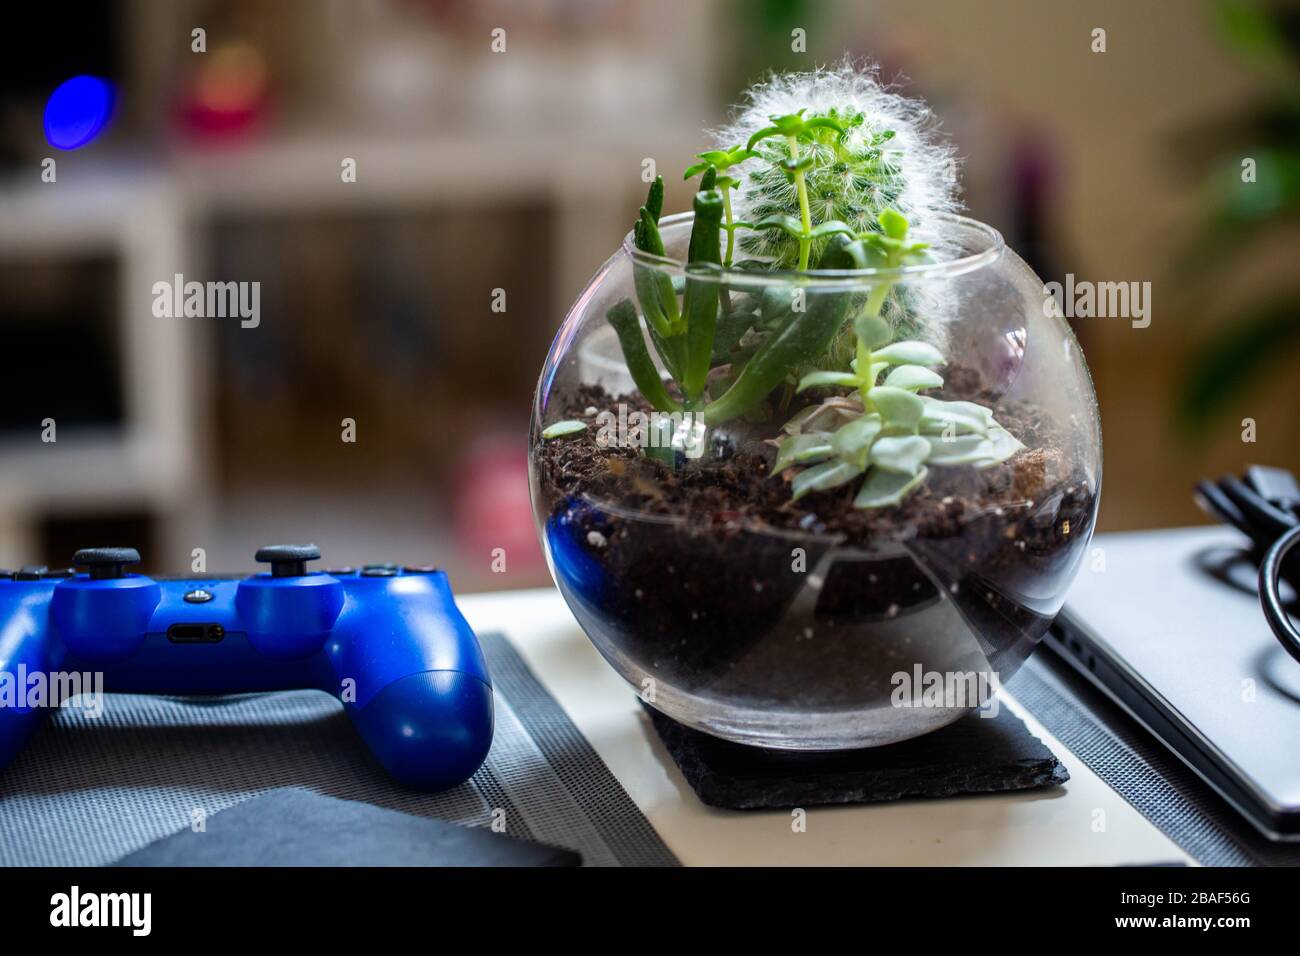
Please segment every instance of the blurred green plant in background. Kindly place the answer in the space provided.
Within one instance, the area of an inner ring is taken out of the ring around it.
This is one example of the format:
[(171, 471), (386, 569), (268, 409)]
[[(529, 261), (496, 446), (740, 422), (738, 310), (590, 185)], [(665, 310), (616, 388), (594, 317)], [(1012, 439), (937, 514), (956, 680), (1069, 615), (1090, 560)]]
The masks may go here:
[[(1281, 233), (1300, 225), (1300, 5), (1291, 0), (1217, 0), (1213, 7), (1217, 32), (1260, 79), (1265, 91), (1245, 109), (1188, 133), (1179, 148), (1203, 161), (1207, 172), (1205, 207), (1195, 237), (1178, 264), (1176, 277), (1194, 301), (1206, 299), (1211, 289)], [(1300, 351), (1300, 273), (1293, 271), (1283, 284), (1248, 301), (1234, 304), (1230, 314), (1216, 315), (1214, 332), (1198, 336), (1192, 341), (1177, 396), (1177, 423), (1183, 436), (1194, 441), (1207, 437), (1211, 422), (1235, 406), (1245, 394), (1265, 381), (1276, 364)]]

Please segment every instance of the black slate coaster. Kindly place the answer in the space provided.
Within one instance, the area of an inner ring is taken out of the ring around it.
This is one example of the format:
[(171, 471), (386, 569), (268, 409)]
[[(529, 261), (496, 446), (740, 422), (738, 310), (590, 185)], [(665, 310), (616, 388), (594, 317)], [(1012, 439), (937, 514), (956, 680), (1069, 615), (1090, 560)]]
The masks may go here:
[(800, 753), (761, 749), (728, 742), (683, 726), (644, 704), (663, 742), (689, 784), (705, 804), (723, 809), (752, 810), (889, 801), (1015, 791), (1059, 786), (1069, 779), (1068, 771), (1043, 743), (1029, 732), (1024, 723), (1004, 706), (995, 718), (972, 714), (947, 727), (924, 736), (879, 748), (825, 753)]

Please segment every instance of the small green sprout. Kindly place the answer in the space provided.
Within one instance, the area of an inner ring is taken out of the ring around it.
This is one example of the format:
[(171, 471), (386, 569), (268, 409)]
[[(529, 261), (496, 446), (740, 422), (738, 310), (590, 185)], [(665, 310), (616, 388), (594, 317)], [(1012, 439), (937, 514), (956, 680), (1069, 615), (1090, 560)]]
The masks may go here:
[(789, 155), (776, 161), (776, 165), (785, 172), (795, 186), (799, 205), (799, 217), (781, 214), (765, 217), (754, 224), (755, 229), (780, 228), (797, 241), (799, 250), (797, 267), (801, 272), (808, 269), (813, 240), (839, 233), (853, 236), (852, 228), (836, 220), (826, 221), (815, 227), (812, 223), (806, 176), (815, 163), (814, 156), (801, 154), (800, 142), (809, 142), (819, 131), (830, 130), (841, 137), (846, 129), (837, 117), (828, 115), (804, 118), (805, 109), (792, 114), (770, 116), (773, 125), (755, 132), (746, 145), (746, 150), (752, 152), (760, 142), (773, 137), (784, 138)]
[(734, 221), (731, 200), (731, 190), (739, 186), (739, 180), (726, 174), (730, 168), (756, 155), (752, 150), (738, 145), (730, 150), (711, 150), (696, 155), (702, 161), (687, 168), (682, 179), (687, 180), (697, 175), (707, 174), (711, 169), (715, 177), (715, 184), (722, 194), (724, 206), (724, 219), (723, 228), (727, 236), (726, 247), (723, 263), (724, 267), (730, 267), (733, 263), (735, 232), (737, 228), (752, 228), (751, 223)]
[[(767, 223), (766, 232), (755, 232), (741, 244), (752, 254), (768, 255), (789, 268), (804, 255), (803, 204), (809, 203), (814, 217), (824, 223), (844, 223), (849, 235), (873, 228), (881, 210), (898, 205), (905, 185), (897, 165), (898, 151), (887, 146), (897, 135), (891, 128), (870, 128), (862, 111), (829, 109), (823, 115), (807, 119), (794, 148), (772, 131), (779, 128), (776, 124), (757, 131), (752, 148), (766, 162), (748, 171), (745, 184), (749, 217), (757, 224)], [(801, 166), (801, 183), (793, 190), (792, 162)], [(810, 259), (816, 259), (823, 235), (812, 238)], [(799, 229), (787, 228), (797, 222)]]

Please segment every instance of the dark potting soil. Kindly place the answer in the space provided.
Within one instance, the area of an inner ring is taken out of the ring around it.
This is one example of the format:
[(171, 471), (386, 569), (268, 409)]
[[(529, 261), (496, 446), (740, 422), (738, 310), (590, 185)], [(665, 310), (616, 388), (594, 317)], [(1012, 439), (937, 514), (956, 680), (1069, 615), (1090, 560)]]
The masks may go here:
[[(1071, 468), (1072, 451), (1063, 447), (1065, 439), (1034, 409), (1023, 403), (995, 405), (996, 419), (1027, 447), (1007, 462), (985, 469), (932, 467), (923, 485), (894, 508), (863, 510), (852, 506), (860, 481), (792, 501), (789, 483), (797, 469), (770, 476), (776, 448), (758, 439), (747, 441), (726, 458), (685, 462), (676, 472), (634, 448), (600, 447), (595, 416), (586, 412), (616, 409), (620, 403), (648, 414), (651, 409), (638, 395), (611, 396), (599, 386), (584, 386), (558, 409), (549, 410), (548, 418), (586, 420), (589, 430), (567, 438), (539, 442), (534, 452), (544, 495), (551, 502), (575, 494), (642, 514), (683, 519), (695, 530), (703, 526), (724, 529), (745, 526), (843, 537), (843, 543), (868, 547), (887, 541), (951, 537), (982, 515), (1006, 516), (1005, 523), (1027, 547), (1050, 547), (1058, 532), (1063, 538), (1082, 529), (1080, 509), (1066, 504), (1089, 505), (1092, 497), (1084, 476)], [(1077, 519), (1073, 527), (1044, 528), (1039, 520), (1018, 525), (1015, 513), (1047, 497), (1049, 489), (1062, 491), (1062, 520)], [(952, 386), (970, 374), (948, 368), (949, 392), (994, 407), (981, 388)], [(796, 409), (790, 408), (782, 417), (788, 420)]]
[[(776, 425), (733, 425), (734, 445), (726, 454), (683, 461), (675, 472), (636, 448), (602, 447), (595, 415), (625, 403), (629, 409), (651, 410), (637, 395), (612, 396), (595, 385), (552, 398), (546, 421), (575, 418), (590, 423), (585, 433), (537, 443), (534, 449), (535, 489), (552, 547), (567, 550), (562, 583), (616, 631), (618, 645), (661, 675), (698, 687), (727, 683), (728, 691), (793, 701), (787, 688), (805, 688), (818, 699), (850, 703), (871, 689), (864, 686), (869, 661), (885, 653), (927, 659), (923, 647), (862, 646), (862, 625), (926, 611), (937, 654), (958, 628), (975, 634), (994, 669), (1006, 654), (1016, 665), (1046, 628), (1095, 520), (1096, 492), (1077, 464), (1083, 452), (1030, 404), (996, 401), (969, 370), (948, 367), (944, 395), (991, 406), (999, 423), (1027, 447), (1009, 460), (987, 469), (932, 467), (924, 483), (895, 508), (864, 510), (852, 507), (859, 482), (792, 501), (789, 484), (794, 472), (770, 475), (776, 449), (762, 440), (776, 432)], [(790, 573), (793, 559), (803, 563), (792, 570), (825, 574), (812, 607), (800, 608), (808, 573)], [(799, 628), (779, 641), (765, 639), (777, 621)], [(813, 654), (796, 646), (815, 634), (820, 651)], [(961, 628), (938, 605), (955, 607)], [(783, 423), (798, 409), (792, 405), (778, 416)]]

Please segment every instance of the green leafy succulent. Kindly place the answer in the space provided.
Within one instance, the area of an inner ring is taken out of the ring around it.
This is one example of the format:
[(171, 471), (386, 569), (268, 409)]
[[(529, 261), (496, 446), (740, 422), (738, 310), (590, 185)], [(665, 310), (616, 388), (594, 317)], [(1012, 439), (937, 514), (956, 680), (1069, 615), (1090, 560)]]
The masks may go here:
[(990, 410), (972, 402), (941, 400), (919, 392), (943, 386), (943, 378), (933, 369), (945, 360), (929, 343), (903, 340), (873, 351), (867, 373), (859, 375), (856, 363), (852, 373), (814, 372), (802, 379), (800, 389), (841, 385), (857, 390), (861, 398), (810, 407), (786, 425), (772, 473), (776, 474), (794, 466), (805, 466), (791, 481), (794, 500), (811, 492), (828, 490), (864, 477), (854, 503), (858, 508), (877, 508), (898, 504), (927, 478), (928, 466), (969, 465), (980, 468), (1003, 462), (1024, 446), (996, 422)]
[[(708, 167), (694, 201), (695, 212), (684, 277), (678, 285), (665, 271), (650, 264), (634, 263), (634, 285), (649, 338), (664, 368), (679, 387), (680, 401), (667, 388), (646, 348), (635, 304), (629, 298), (618, 301), (606, 314), (617, 333), (630, 374), (644, 398), (657, 410), (697, 412), (705, 426), (717, 425), (752, 411), (800, 365), (825, 352), (846, 321), (854, 298), (845, 294), (794, 296), (780, 283), (763, 292), (733, 297), (721, 283), (719, 239), (723, 212), (722, 193), (716, 187), (716, 168)], [(662, 258), (665, 249), (658, 228), (663, 192), (662, 180), (656, 177), (633, 232), (634, 244), (642, 251)], [(871, 261), (866, 247), (841, 235), (839, 243), (828, 246), (817, 266), (823, 269), (864, 269)], [(710, 372), (723, 363), (731, 368), (717, 397), (708, 394)], [(749, 333), (756, 333), (757, 344), (740, 354), (735, 346)]]
[[(792, 489), (795, 500), (810, 492), (827, 490), (866, 476), (854, 503), (859, 509), (895, 505), (926, 479), (928, 465), (971, 465), (982, 468), (1004, 461), (1024, 446), (994, 420), (991, 410), (974, 403), (945, 401), (919, 392), (942, 387), (945, 380), (933, 369), (946, 363), (942, 354), (930, 343), (912, 340), (891, 342), (892, 330), (879, 311), (895, 280), (883, 276), (852, 323), (857, 352), (848, 371), (813, 371), (800, 378), (798, 393), (812, 388), (845, 387), (857, 392), (852, 403), (837, 402), (834, 415), (817, 417), (817, 406), (802, 413), (786, 425), (773, 472), (777, 473), (795, 465), (808, 466), (793, 478)], [(896, 269), (922, 259), (927, 244), (908, 241), (909, 222), (894, 210), (884, 210), (877, 219), (880, 230), (858, 237), (885, 270)]]
[[(645, 346), (636, 307), (629, 298), (618, 301), (606, 314), (616, 332), (630, 373), (643, 396), (659, 411), (677, 411), (696, 408), (701, 402), (712, 361), (719, 292), (716, 279), (686, 278), (681, 303), (671, 277), (664, 270), (638, 263), (634, 265), (634, 285), (649, 337), (665, 368), (680, 387), (681, 401), (669, 393)], [(694, 198), (694, 219), (687, 266), (701, 269), (720, 266), (718, 237), (723, 213), (723, 197), (710, 181)], [(665, 252), (658, 225), (663, 203), (663, 177), (655, 177), (632, 232), (637, 249), (662, 258)]]

